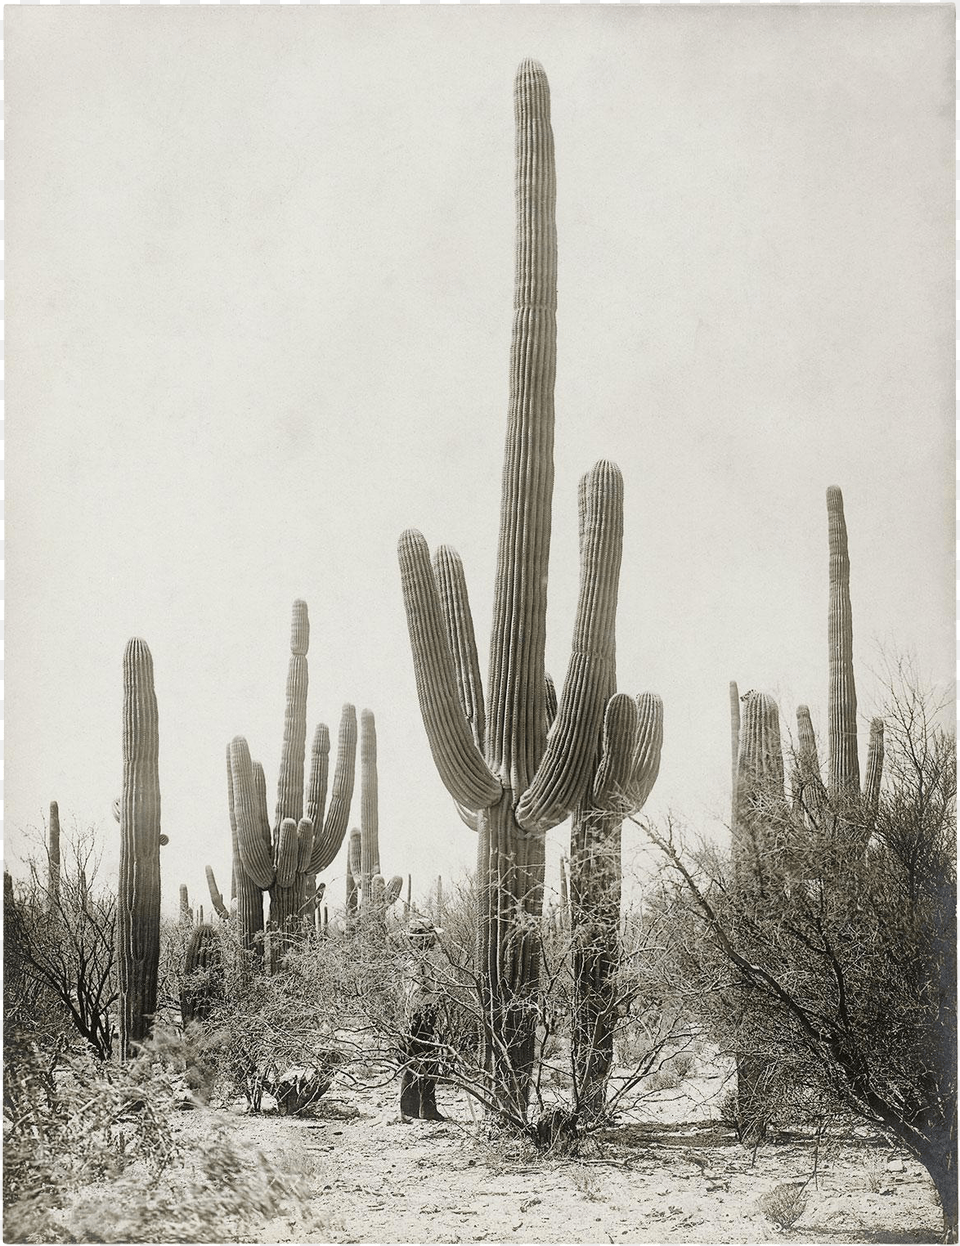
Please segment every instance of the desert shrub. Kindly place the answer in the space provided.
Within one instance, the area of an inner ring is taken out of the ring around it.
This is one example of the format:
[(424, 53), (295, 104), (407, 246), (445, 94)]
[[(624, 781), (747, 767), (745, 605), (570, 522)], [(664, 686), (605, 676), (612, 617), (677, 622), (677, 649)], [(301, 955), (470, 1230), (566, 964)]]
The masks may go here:
[(673, 827), (646, 830), (676, 871), (674, 952), (701, 1008), (701, 1021), (720, 1045), (756, 1060), (774, 1080), (761, 1095), (781, 1117), (845, 1112), (877, 1127), (923, 1164), (937, 1187), (943, 1208), (945, 1241), (957, 1239), (956, 741), (932, 719), (937, 707), (921, 689), (903, 685), (891, 688), (886, 723), (885, 782), (876, 807), (822, 800), (816, 821), (785, 812), (777, 831), (789, 851), (755, 849), (748, 876), (710, 849), (684, 854), (673, 840)]
[(115, 963), (116, 923), (116, 896), (97, 884), (99, 861), (93, 829), (81, 830), (75, 826), (70, 835), (63, 838), (60, 865), (55, 885), (51, 885), (46, 845), (41, 836), (38, 852), (28, 863), (28, 877), (15, 882), (5, 874), (4, 917), (4, 1009), (6, 1038), (45, 1046), (78, 1033), (99, 1057), (107, 1059), (112, 1050), (111, 1010), (117, 999)]
[(9, 1214), (28, 1223), (47, 1207), (61, 1206), (69, 1191), (86, 1182), (118, 1175), (135, 1162), (150, 1178), (158, 1176), (178, 1152), (171, 1118), (177, 1079), (165, 1071), (137, 1061), (122, 1065), (102, 1064), (81, 1047), (69, 1048), (62, 1044), (50, 1053), (35, 1046), (6, 1064), (4, 1080), (4, 1200)]
[(758, 1205), (763, 1214), (782, 1229), (788, 1230), (792, 1228), (804, 1213), (807, 1205), (806, 1182), (789, 1182), (779, 1184), (758, 1199)]

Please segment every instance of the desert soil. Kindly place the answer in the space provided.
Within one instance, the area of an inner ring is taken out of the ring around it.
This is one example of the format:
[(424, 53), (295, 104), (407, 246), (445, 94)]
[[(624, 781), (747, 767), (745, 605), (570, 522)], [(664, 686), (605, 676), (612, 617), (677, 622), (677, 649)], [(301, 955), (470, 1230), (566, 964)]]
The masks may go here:
[(941, 1218), (932, 1185), (918, 1164), (874, 1139), (853, 1137), (820, 1149), (817, 1178), (806, 1186), (807, 1206), (791, 1230), (778, 1227), (758, 1206), (764, 1194), (785, 1183), (807, 1181), (815, 1164), (811, 1141), (780, 1137), (760, 1148), (754, 1161), (729, 1129), (716, 1123), (720, 1085), (689, 1078), (676, 1089), (660, 1091), (644, 1104), (644, 1116), (606, 1131), (577, 1159), (541, 1158), (515, 1143), (484, 1141), (464, 1094), (442, 1087), (437, 1099), (449, 1122), (402, 1124), (396, 1110), (396, 1084), (360, 1089), (336, 1081), (311, 1118), (291, 1118), (203, 1108), (182, 1116), (184, 1131), (199, 1133), (227, 1123), (232, 1138), (303, 1178), (310, 1193), (310, 1214), (267, 1222), (256, 1239), (262, 1242), (455, 1243), (580, 1243), (937, 1242)]

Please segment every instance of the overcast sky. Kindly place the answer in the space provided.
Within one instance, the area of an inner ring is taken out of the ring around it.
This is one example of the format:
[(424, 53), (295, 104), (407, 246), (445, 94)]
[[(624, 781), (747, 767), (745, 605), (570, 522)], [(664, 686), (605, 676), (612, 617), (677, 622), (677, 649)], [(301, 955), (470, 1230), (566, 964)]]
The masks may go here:
[[(397, 570), (396, 539), (410, 525), (461, 551), (486, 666), (506, 412), (513, 267), (513, 73), (523, 56), (539, 58), (551, 79), (558, 187), (559, 281), (556, 464), (547, 665), (558, 680), (566, 669), (576, 591), (576, 488), (579, 475), (601, 456), (622, 466), (626, 495), (618, 642), (620, 689), (659, 691), (666, 707), (662, 772), (646, 812), (677, 811), (697, 830), (721, 835), (729, 804), (728, 680), (778, 696), (787, 730), (801, 701), (824, 732), (827, 683), (827, 485), (843, 488), (850, 539), (857, 686), (865, 724), (876, 703), (877, 644), (912, 649), (931, 680), (954, 677), (954, 12), (949, 6), (774, 7), (10, 7), (5, 11), (8, 265), (7, 858), (15, 866), (28, 828), (58, 799), (63, 821), (98, 824), (109, 869), (117, 862), (122, 651), (130, 635), (145, 637), (154, 655), (161, 738), (165, 905), (183, 882), (203, 902), (205, 862), (229, 885), (224, 746), (242, 732), (276, 788), (292, 600), (306, 598), (311, 618), (309, 721), (337, 724), (344, 700), (375, 710), (379, 730), (381, 861), (385, 873), (413, 873), (415, 892), (473, 865), (475, 845), (436, 777), (419, 716)], [(327, 873), (334, 900), (342, 899), (342, 855)], [(551, 869), (568, 831), (550, 833)]]

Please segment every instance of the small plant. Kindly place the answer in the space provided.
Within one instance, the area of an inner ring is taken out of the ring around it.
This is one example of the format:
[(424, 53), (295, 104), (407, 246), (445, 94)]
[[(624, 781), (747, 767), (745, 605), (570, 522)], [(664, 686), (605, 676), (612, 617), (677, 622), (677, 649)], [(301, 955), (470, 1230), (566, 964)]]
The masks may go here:
[(758, 1205), (763, 1214), (781, 1228), (787, 1230), (791, 1229), (804, 1213), (808, 1200), (806, 1192), (807, 1182), (785, 1182), (777, 1185), (758, 1200)]
[(675, 1070), (669, 1067), (664, 1067), (648, 1076), (646, 1087), (651, 1091), (655, 1091), (675, 1089), (680, 1085), (680, 1078)]
[(581, 1164), (572, 1171), (571, 1178), (574, 1186), (582, 1197), (592, 1202), (598, 1202), (603, 1201), (602, 1182), (597, 1172)]

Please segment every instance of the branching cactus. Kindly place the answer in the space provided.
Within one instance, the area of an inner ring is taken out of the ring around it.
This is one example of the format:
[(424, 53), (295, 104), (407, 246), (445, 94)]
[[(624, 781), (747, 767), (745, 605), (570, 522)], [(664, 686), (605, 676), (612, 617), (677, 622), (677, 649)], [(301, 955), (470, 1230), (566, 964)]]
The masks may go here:
[(60, 827), (58, 802), (51, 801), (49, 811), (48, 844), (47, 854), (48, 865), (47, 908), (52, 912), (56, 912), (59, 907), (61, 867)]
[(544, 667), (545, 632), (553, 476), (556, 283), (555, 170), (548, 83), (541, 65), (529, 60), (521, 63), (515, 82), (517, 245), (510, 393), (486, 710), (469, 603), (460, 560), (452, 550), (440, 548), (433, 566), (424, 537), (411, 529), (399, 541), (400, 568), (420, 706), (433, 758), (445, 787), (478, 833), (478, 906), (477, 961), (484, 1026), (483, 1061), (500, 1112), (517, 1122), (526, 1122), (535, 1050), (535, 1015), (540, 973), (539, 920), (543, 907), (544, 833), (590, 799), (606, 705), (612, 693), (612, 627), (620, 553), (617, 533), (622, 491), (618, 470), (601, 462), (581, 485), (581, 586), (573, 653), (550, 735), (551, 695)]
[(238, 735), (228, 748), (228, 798), (233, 849), (233, 892), (236, 897), (242, 947), (260, 957), (264, 932), (263, 892), (270, 894), (271, 964), (275, 969), (289, 940), (304, 926), (316, 922), (317, 873), (333, 862), (344, 838), (353, 791), (357, 732), (356, 713), (352, 704), (343, 706), (338, 741), (338, 757), (328, 807), (327, 800), (330, 743), (328, 727), (319, 723), (313, 737), (308, 781), (304, 783), (308, 676), (309, 621), (306, 603), (298, 599), (293, 606), (289, 663), (286, 687), (283, 740), (273, 832), (267, 809), (266, 782), (262, 767), (251, 759), (247, 741)]
[(147, 1037), (156, 1008), (160, 939), (160, 806), (158, 714), (151, 652), (144, 641), (136, 637), (127, 644), (123, 662), (123, 780), (120, 807), (121, 838), (118, 899), (118, 937), (117, 958), (120, 1001), (120, 1045), (124, 1059)]

